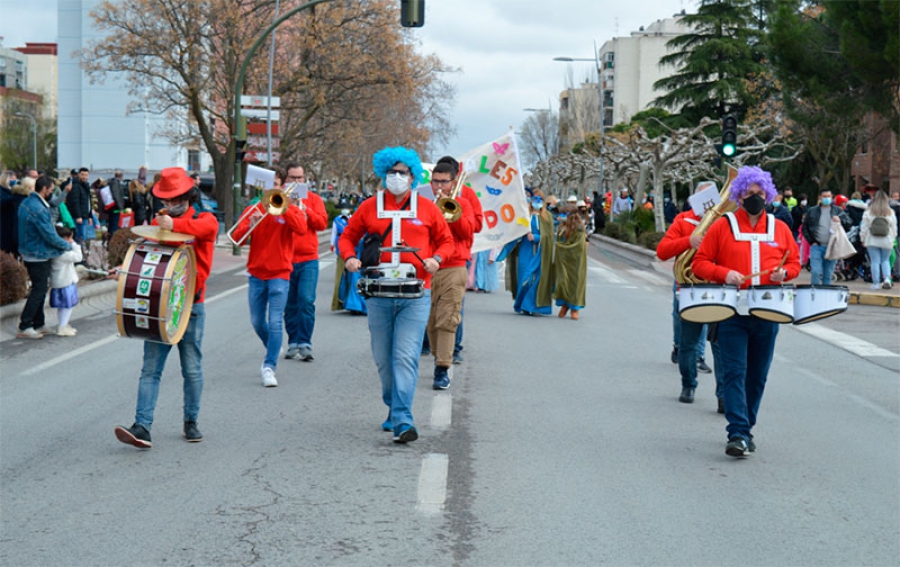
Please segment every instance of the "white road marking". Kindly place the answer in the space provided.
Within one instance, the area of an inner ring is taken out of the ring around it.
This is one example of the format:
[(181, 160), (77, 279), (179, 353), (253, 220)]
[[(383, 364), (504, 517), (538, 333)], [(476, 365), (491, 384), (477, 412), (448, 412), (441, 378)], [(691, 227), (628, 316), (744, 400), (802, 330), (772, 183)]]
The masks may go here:
[(448, 429), (451, 424), (452, 418), (452, 395), (448, 394), (442, 394), (433, 396), (431, 420), (431, 428), (438, 430)]
[(618, 285), (623, 285), (628, 282), (626, 280), (618, 276), (611, 270), (604, 266), (597, 264), (589, 267), (589, 270), (599, 275), (601, 278), (610, 283)]
[(664, 285), (671, 286), (671, 278), (668, 278), (660, 274), (639, 270), (627, 270), (628, 273), (632, 275), (650, 282), (657, 285)]
[(38, 373), (50, 368), (56, 365), (108, 344), (120, 337), (116, 334), (104, 338), (66, 353), (50, 360), (49, 360), (21, 373), (21, 376), (26, 376)]
[(440, 513), (446, 500), (449, 459), (448, 454), (428, 453), (423, 457), (418, 486), (417, 509), (426, 514), (433, 514)]
[[(83, 346), (40, 364), (25, 371), (20, 374), (22, 376), (29, 376), (48, 369), (81, 355), (106, 345), (121, 337), (117, 334), (103, 338)], [(228, 290), (206, 300), (205, 303), (209, 304), (248, 287), (248, 283), (229, 290)]]
[(794, 326), (795, 330), (799, 331), (822, 340), (837, 347), (864, 358), (873, 357), (898, 357), (900, 355), (848, 334), (833, 330), (815, 323)]

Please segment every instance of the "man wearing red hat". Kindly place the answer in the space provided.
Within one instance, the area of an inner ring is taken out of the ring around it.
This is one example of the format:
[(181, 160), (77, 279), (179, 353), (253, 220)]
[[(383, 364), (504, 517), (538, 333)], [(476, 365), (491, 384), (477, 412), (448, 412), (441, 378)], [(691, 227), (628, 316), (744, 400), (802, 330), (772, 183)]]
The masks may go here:
[[(153, 195), (162, 201), (164, 208), (152, 222), (163, 229), (194, 236), (193, 247), (196, 258), (196, 290), (188, 326), (178, 345), (183, 378), (184, 403), (183, 407), (184, 435), (188, 442), (199, 442), (203, 438), (197, 426), (203, 383), (201, 346), (205, 323), (205, 284), (210, 273), (215, 241), (218, 231), (218, 222), (213, 214), (199, 211), (200, 195), (192, 180), (181, 167), (162, 169), (159, 181), (153, 186)], [(130, 428), (116, 426), (115, 435), (122, 442), (141, 448), (152, 447), (150, 432), (162, 373), (172, 345), (145, 340), (142, 369), (139, 384), (135, 421)]]
[(242, 220), (232, 234), (233, 239), (239, 243), (252, 230), (247, 267), (249, 274), (249, 303), (251, 323), (257, 335), (266, 347), (266, 355), (261, 366), (262, 383), (264, 387), (274, 387), (278, 385), (275, 373), (283, 339), (283, 319), (289, 292), (290, 280), (293, 268), (294, 235), (304, 235), (307, 230), (307, 213), (299, 206), (290, 203), (282, 214), (266, 214), (266, 209), (261, 201), (247, 207), (242, 214)]

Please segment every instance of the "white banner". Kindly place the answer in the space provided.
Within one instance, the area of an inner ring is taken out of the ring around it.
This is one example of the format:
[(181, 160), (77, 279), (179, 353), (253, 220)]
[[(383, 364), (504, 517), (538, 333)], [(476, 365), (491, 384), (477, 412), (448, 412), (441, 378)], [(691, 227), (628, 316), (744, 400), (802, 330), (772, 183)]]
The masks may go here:
[(530, 211), (524, 187), (514, 132), (510, 130), (507, 134), (466, 153), (459, 158), (466, 176), (465, 184), (473, 189), (480, 199), (484, 213), (483, 231), (474, 235), (473, 253), (501, 246), (524, 235), (530, 231)]

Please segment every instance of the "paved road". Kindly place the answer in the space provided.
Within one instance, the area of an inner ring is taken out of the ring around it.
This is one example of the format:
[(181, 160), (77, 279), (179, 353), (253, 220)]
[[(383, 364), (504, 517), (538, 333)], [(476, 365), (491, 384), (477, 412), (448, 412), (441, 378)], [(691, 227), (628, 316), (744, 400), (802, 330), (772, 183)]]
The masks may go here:
[(181, 438), (181, 395), (176, 358), (166, 371), (153, 430), (154, 449), (143, 452), (116, 442), (112, 427), (131, 424), (142, 343), (114, 337), (111, 297), (97, 297), (79, 313), (78, 338), (1, 342), (0, 454), (3, 504), (0, 563), (12, 565), (896, 565), (900, 550), (900, 389), (900, 310), (860, 306), (807, 328), (783, 326), (756, 434), (759, 451), (739, 462), (724, 455), (724, 421), (715, 411), (712, 378), (702, 375), (695, 405), (678, 404), (679, 378), (669, 359), (671, 291), (668, 276), (623, 263), (592, 247), (587, 307), (580, 321), (515, 316), (507, 293), (467, 294), (465, 363), (454, 368), (450, 391), (430, 390), (430, 361), (423, 358), (414, 412), (423, 437), (407, 446), (397, 446), (378, 427), (384, 417), (364, 318), (327, 312), (333, 281), (333, 255), (322, 260), (314, 363), (280, 362), (278, 389), (262, 389), (258, 372), (263, 349), (249, 326), (244, 275), (236, 262), (210, 279), (204, 367), (206, 382), (200, 424), (205, 442), (190, 445)]

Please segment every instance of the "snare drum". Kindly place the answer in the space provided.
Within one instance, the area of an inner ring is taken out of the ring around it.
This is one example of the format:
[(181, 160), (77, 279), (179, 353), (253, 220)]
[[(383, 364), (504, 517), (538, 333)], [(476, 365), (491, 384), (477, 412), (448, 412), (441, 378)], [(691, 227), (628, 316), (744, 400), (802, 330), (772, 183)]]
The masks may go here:
[(176, 248), (153, 242), (133, 243), (125, 257), (119, 276), (116, 307), (117, 325), (120, 336), (147, 340), (174, 345), (181, 339), (188, 325), (194, 298), (196, 279), (196, 260), (192, 246), (182, 245)]
[(424, 281), (419, 279), (409, 278), (401, 278), (397, 279), (391, 278), (361, 278), (357, 283), (357, 288), (361, 295), (366, 298), (372, 297), (379, 298), (397, 298), (412, 299), (419, 298), (424, 296)]
[(802, 285), (796, 287), (794, 303), (794, 324), (798, 325), (811, 322), (838, 314), (846, 310), (849, 302), (849, 289), (845, 286), (822, 286)]
[(679, 290), (679, 315), (686, 321), (698, 323), (712, 323), (722, 321), (735, 315), (738, 295), (738, 287), (730, 285), (708, 284), (698, 284), (696, 285), (682, 285)]
[(766, 285), (768, 286), (753, 286), (747, 289), (749, 314), (764, 320), (781, 324), (790, 323), (794, 320), (794, 286)]

